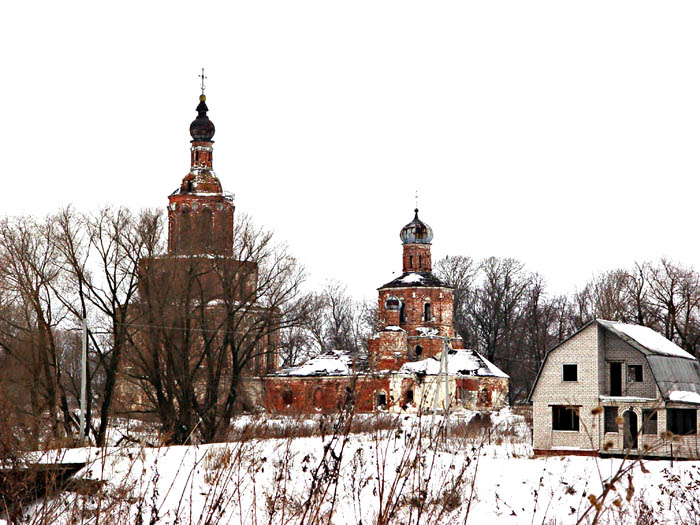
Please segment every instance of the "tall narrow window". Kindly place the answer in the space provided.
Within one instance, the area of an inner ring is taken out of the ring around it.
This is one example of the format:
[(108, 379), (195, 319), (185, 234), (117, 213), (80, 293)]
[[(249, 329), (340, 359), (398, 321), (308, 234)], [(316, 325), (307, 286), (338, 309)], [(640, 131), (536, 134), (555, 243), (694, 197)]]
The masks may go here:
[(642, 409), (642, 430), (643, 434), (658, 434), (658, 418), (657, 411), (652, 409)]
[(282, 400), (285, 406), (289, 406), (293, 403), (294, 399), (293, 392), (288, 388), (287, 388), (282, 391)]
[(419, 255), (419, 269), (422, 269), (422, 255)]
[(618, 362), (610, 362), (610, 396), (622, 396), (622, 363)]
[(385, 409), (387, 405), (387, 398), (386, 393), (379, 391), (381, 392), (377, 392), (376, 397), (376, 408), (381, 409)]
[(618, 420), (617, 422), (618, 414), (618, 407), (614, 407), (606, 406), (604, 409), (604, 430), (606, 433), (611, 432), (618, 433)]
[(400, 311), (400, 322), (402, 323), (406, 322), (406, 316), (405, 307), (405, 303), (402, 302), (401, 304)]
[(429, 303), (425, 303), (424, 308), (424, 320), (427, 321), (433, 320), (432, 319), (431, 304)]
[(409, 268), (413, 269), (413, 256), (409, 256)]

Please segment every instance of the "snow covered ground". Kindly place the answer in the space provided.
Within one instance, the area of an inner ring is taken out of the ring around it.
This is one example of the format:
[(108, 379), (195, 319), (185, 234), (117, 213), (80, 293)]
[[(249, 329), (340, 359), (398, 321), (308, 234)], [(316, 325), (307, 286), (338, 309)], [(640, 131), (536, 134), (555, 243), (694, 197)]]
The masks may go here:
[[(275, 523), (514, 523), (591, 523), (599, 505), (601, 523), (694, 523), (700, 509), (700, 495), (695, 494), (700, 478), (700, 462), (648, 462), (633, 464), (622, 460), (581, 457), (532, 458), (528, 430), (522, 417), (505, 410), (491, 418), (491, 426), (469, 424), (468, 413), (446, 439), (443, 432), (430, 437), (430, 415), (419, 422), (415, 417), (399, 417), (395, 428), (345, 436), (341, 434), (287, 439), (252, 439), (222, 444), (151, 448), (127, 447), (72, 449), (61, 453), (62, 461), (89, 461), (78, 477), (105, 481), (101, 493), (88, 496), (69, 493), (26, 510), (30, 523), (94, 523), (99, 514), (101, 523), (233, 523), (240, 524)], [(619, 479), (601, 502), (605, 482), (618, 474)]]

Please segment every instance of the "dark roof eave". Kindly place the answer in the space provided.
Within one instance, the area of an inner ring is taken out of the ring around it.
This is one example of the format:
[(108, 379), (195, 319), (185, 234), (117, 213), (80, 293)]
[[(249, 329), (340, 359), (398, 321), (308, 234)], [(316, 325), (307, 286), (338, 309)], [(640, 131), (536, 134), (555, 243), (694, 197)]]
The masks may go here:
[[(453, 289), (455, 288), (444, 283), (432, 273), (428, 272), (403, 272), (400, 276), (378, 288), (378, 290), (386, 289), (401, 288), (442, 288)], [(421, 282), (402, 282), (401, 280), (409, 274), (418, 274), (423, 278)]]

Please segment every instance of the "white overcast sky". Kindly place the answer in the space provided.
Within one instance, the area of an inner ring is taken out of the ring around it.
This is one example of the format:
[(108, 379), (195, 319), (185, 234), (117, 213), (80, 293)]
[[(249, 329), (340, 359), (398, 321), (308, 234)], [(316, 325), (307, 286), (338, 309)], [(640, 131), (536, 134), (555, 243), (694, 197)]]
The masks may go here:
[(5, 2), (0, 9), (0, 68), (2, 175), (0, 213), (45, 215), (69, 203), (86, 210), (105, 204), (162, 208), (189, 168), (189, 124), (196, 114), (199, 67), (206, 67), (209, 113), (216, 126), (214, 167), (225, 188), (235, 193), (237, 212), (246, 212), (289, 244), (316, 284), (333, 277), (347, 283), (356, 296), (374, 297), (374, 290), (400, 270), (399, 229), (411, 219), (417, 189), (421, 216), (434, 230), (433, 255), (512, 256), (544, 275), (553, 292), (568, 292), (585, 283), (594, 272), (663, 256), (700, 267), (698, 188), (700, 135), (700, 2), (571, 1), (298, 1), (235, 2)]

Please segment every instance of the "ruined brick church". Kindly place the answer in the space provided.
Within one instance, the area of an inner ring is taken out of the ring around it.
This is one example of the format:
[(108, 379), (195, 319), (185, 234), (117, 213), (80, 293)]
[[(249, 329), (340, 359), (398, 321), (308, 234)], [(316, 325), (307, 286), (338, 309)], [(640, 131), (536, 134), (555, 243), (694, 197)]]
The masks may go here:
[(475, 351), (464, 349), (463, 341), (454, 331), (453, 290), (432, 273), (431, 243), (433, 238), (432, 229), (418, 217), (416, 208), (414, 219), (400, 230), (403, 251), (401, 275), (378, 289), (378, 330), (369, 341), (367, 363), (358, 360), (341, 349), (317, 357), (299, 366), (281, 370), (266, 377), (266, 410), (275, 413), (310, 413), (336, 410), (351, 391), (357, 412), (369, 412), (377, 410), (415, 412), (426, 412), (447, 407), (454, 409), (491, 410), (501, 408), (506, 403), (509, 377)]
[[(369, 341), (366, 359), (358, 359), (341, 349), (317, 357), (295, 367), (277, 370), (279, 359), (279, 332), (273, 329), (259, 344), (254, 358), (236, 373), (247, 375), (246, 394), (251, 403), (271, 413), (311, 413), (336, 411), (351, 394), (356, 410), (362, 412), (381, 410), (414, 412), (446, 407), (485, 410), (498, 409), (506, 403), (509, 377), (476, 352), (463, 348), (463, 341), (454, 331), (453, 290), (432, 273), (431, 245), (434, 231), (418, 217), (416, 208), (414, 219), (399, 231), (403, 250), (401, 275), (378, 289), (378, 330)], [(197, 110), (198, 115), (191, 125), (191, 166), (177, 190), (169, 196), (167, 254), (140, 261), (144, 273), (139, 294), (150, 304), (175, 304), (192, 289), (191, 275), (196, 274), (196, 302), (207, 307), (202, 322), (226, 315), (219, 305), (226, 291), (221, 288), (222, 281), (238, 283), (232, 299), (243, 304), (256, 296), (258, 273), (256, 264), (237, 260), (233, 253), (235, 207), (232, 196), (224, 191), (213, 169), (213, 145), (214, 125), (207, 115), (206, 97), (202, 94)], [(177, 339), (155, 340), (143, 344), (148, 348), (180, 343)], [(178, 321), (165, 313), (159, 324), (172, 325)], [(128, 380), (120, 391), (125, 399), (137, 389), (127, 388)], [(124, 403), (133, 406), (141, 401), (132, 397)], [(259, 314), (253, 309), (246, 314), (253, 319)]]

